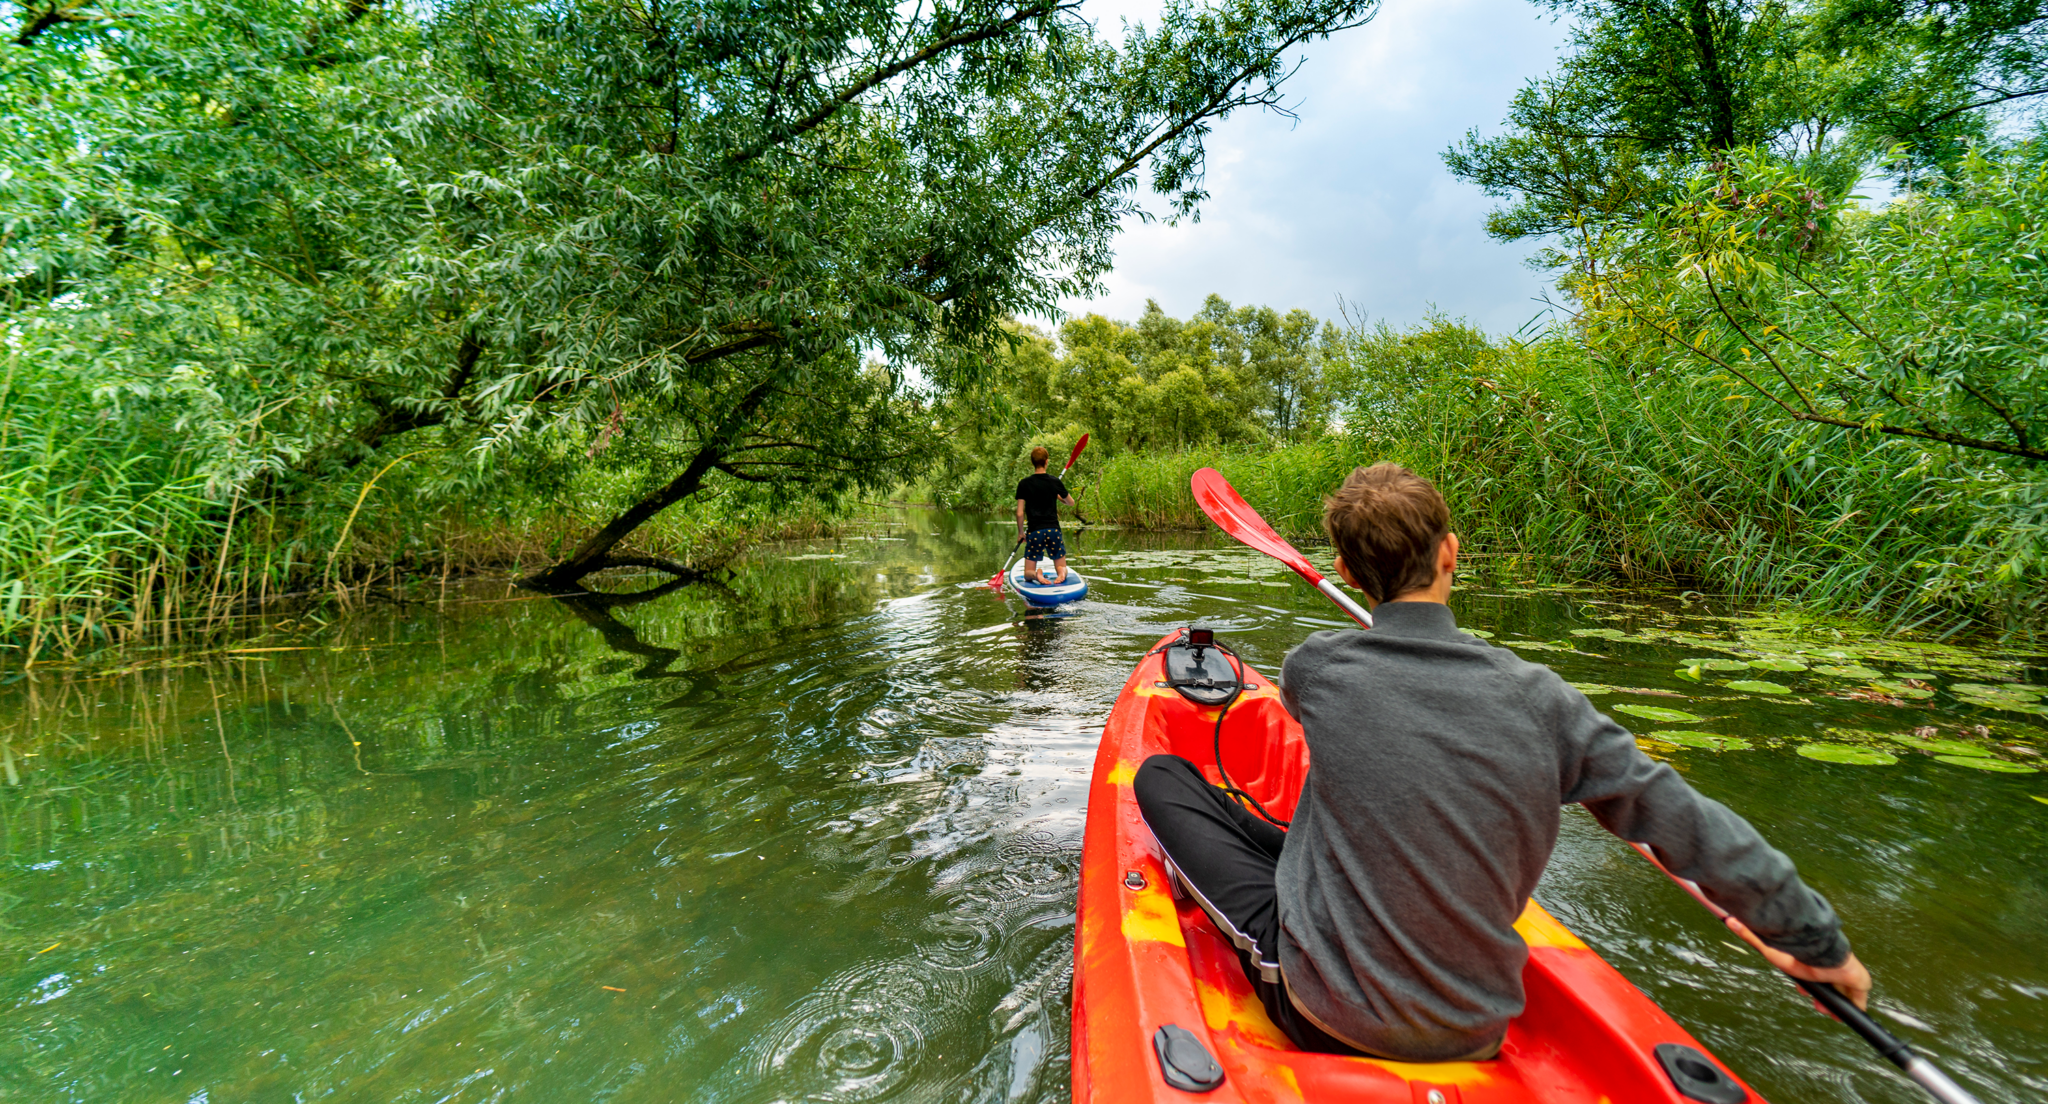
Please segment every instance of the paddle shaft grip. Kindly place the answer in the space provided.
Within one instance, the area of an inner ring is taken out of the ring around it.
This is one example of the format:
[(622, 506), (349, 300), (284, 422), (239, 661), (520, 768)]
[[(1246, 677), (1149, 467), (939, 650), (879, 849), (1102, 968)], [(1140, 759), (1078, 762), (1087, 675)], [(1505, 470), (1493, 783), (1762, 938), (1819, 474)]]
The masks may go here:
[(1316, 587), (1342, 609), (1363, 628), (1373, 628), (1373, 620), (1370, 613), (1360, 606), (1327, 578), (1318, 577), (1313, 580)]

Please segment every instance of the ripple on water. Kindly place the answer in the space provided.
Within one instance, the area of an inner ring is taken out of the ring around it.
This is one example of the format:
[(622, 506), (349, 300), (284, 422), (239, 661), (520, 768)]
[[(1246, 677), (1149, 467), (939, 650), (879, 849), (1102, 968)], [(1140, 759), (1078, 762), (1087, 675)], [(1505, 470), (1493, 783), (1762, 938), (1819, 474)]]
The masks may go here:
[(879, 1099), (896, 1090), (918, 1067), (935, 1017), (946, 1014), (952, 1001), (937, 998), (932, 980), (911, 960), (868, 963), (834, 977), (803, 1000), (766, 1033), (753, 1065), (755, 1074), (772, 1081), (785, 1099), (828, 1101), (865, 1101)]

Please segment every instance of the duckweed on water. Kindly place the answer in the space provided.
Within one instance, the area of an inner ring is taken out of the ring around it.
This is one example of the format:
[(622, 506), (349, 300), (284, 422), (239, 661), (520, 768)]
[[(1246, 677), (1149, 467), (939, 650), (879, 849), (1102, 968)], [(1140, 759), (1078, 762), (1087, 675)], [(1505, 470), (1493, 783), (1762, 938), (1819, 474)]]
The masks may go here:
[(1790, 693), (1790, 688), (1776, 683), (1758, 680), (1736, 680), (1724, 684), (1730, 689), (1745, 693), (1770, 694), (1783, 694)]
[(1691, 723), (1703, 720), (1700, 716), (1684, 711), (1662, 707), (1630, 703), (1613, 707), (1615, 712), (1627, 714), (1650, 720), (1674, 723)]
[(1891, 765), (1897, 762), (1896, 756), (1870, 748), (1837, 744), (1808, 743), (1797, 748), (1797, 754), (1806, 758), (1824, 762), (1848, 765)]
[(1981, 770), (2008, 773), (2037, 773), (2035, 768), (2026, 765), (1975, 755), (1937, 755), (1932, 757), (1938, 762)]

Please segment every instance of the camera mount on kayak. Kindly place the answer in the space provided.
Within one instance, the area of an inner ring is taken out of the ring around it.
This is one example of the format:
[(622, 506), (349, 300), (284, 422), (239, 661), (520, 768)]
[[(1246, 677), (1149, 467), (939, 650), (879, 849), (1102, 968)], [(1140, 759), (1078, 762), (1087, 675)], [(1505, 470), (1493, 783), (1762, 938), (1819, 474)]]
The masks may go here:
[(1188, 627), (1164, 649), (1164, 671), (1167, 676), (1158, 686), (1174, 689), (1190, 702), (1207, 707), (1221, 706), (1233, 700), (1244, 687), (1239, 674), (1242, 665), (1231, 663), (1235, 653), (1216, 641), (1213, 628)]

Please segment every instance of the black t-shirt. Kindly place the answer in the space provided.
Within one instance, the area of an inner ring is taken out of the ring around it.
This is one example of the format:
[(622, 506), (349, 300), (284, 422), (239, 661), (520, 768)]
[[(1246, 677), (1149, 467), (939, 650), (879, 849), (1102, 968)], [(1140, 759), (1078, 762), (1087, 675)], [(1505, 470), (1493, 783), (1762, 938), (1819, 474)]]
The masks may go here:
[(1058, 527), (1057, 500), (1070, 494), (1060, 478), (1039, 471), (1019, 481), (1015, 496), (1024, 502), (1028, 529), (1032, 530)]

